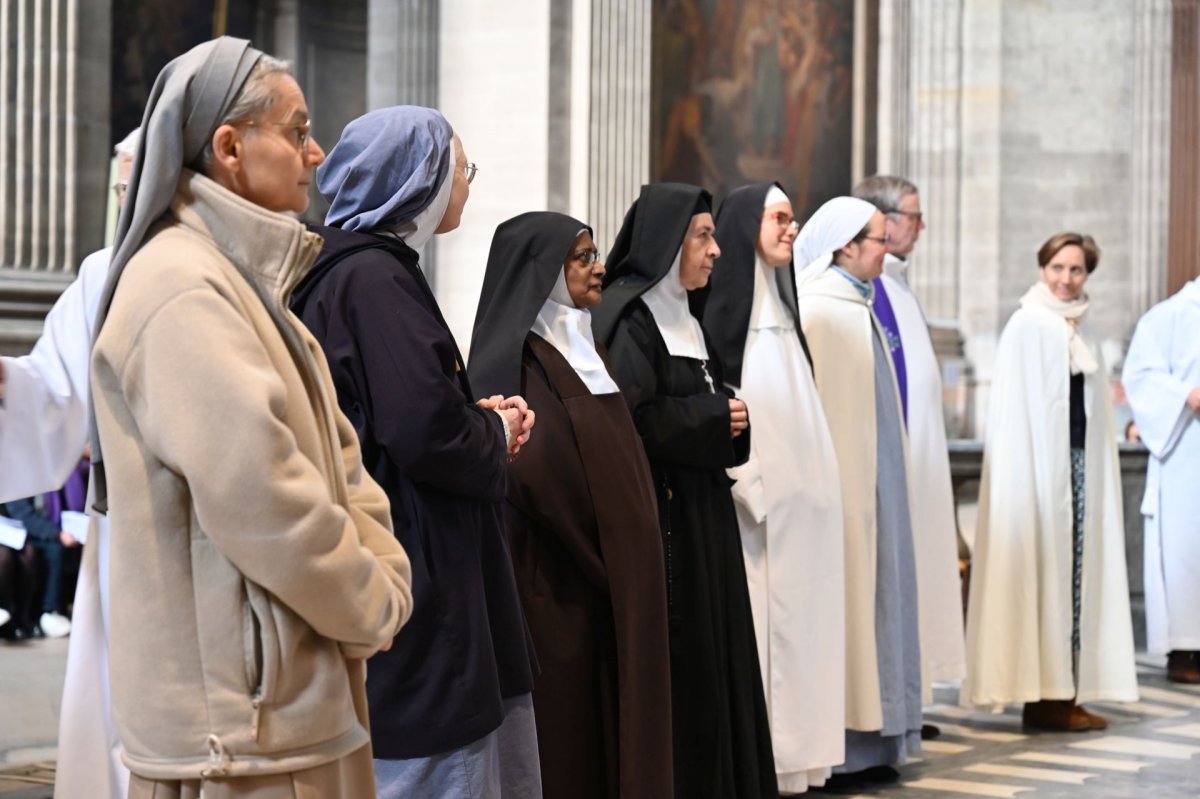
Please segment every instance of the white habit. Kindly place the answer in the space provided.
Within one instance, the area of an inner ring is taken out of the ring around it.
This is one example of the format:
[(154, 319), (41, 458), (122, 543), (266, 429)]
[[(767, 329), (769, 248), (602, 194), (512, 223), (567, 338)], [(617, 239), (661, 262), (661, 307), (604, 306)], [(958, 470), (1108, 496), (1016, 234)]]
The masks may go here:
[(925, 316), (906, 278), (907, 263), (890, 254), (885, 257), (882, 278), (899, 329), (907, 375), (907, 421), (914, 543), (916, 548), (924, 702), (932, 701), (932, 682), (963, 679), (966, 673), (964, 620), (958, 564), (957, 530), (943, 411), (943, 385)]
[[(90, 339), (100, 295), (106, 281), (111, 250), (105, 249), (88, 256), (81, 265), (78, 278), (65, 290), (46, 317), (43, 334), (28, 357), (3, 359), (5, 394), (0, 411), (0, 500), (5, 501), (57, 490), (78, 463), (88, 436)], [(113, 724), (108, 675), (107, 623), (109, 527), (106, 518), (93, 518), (76, 589), (59, 728), (56, 796), (122, 799), (127, 795), (128, 772), (120, 760), (121, 750)]]
[(781, 301), (772, 269), (756, 258), (754, 296), (745, 347), (739, 396), (746, 401), (752, 423), (752, 454), (747, 464), (728, 471), (736, 481), (733, 491), (738, 516), (780, 791), (798, 794), (825, 782), (832, 767), (844, 762), (845, 694), (844, 542), (840, 485), (834, 448), (810, 368), (791, 315)]
[(1015, 312), (1000, 336), (992, 379), (968, 615), (968, 676), (961, 693), (962, 704), (992, 707), (1048, 699), (1087, 701), (1135, 701), (1138, 696), (1126, 566), (1121, 484), (1109, 385), (1099, 350), (1081, 328), (1078, 343), (1087, 346), (1098, 365), (1085, 379), (1086, 463), (1078, 680), (1072, 664), (1073, 595), (1073, 521), (1069, 415), (1071, 327), (1063, 317), (1039, 305), (1025, 305)]
[(1189, 392), (1200, 385), (1200, 280), (1192, 280), (1173, 297), (1153, 307), (1139, 322), (1125, 360), (1123, 382), (1142, 440), (1150, 451), (1146, 489), (1141, 509), (1144, 519), (1144, 565), (1148, 650), (1156, 655), (1175, 650), (1200, 651), (1200, 417), (1185, 404)]
[[(815, 379), (836, 452), (843, 513), (845, 551), (846, 729), (861, 731), (879, 730), (884, 726), (876, 635), (876, 589), (877, 443), (873, 337), (883, 336), (866, 301), (846, 279), (829, 267), (799, 286), (800, 318), (814, 359)], [(757, 423), (753, 407), (749, 405), (753, 425)]]

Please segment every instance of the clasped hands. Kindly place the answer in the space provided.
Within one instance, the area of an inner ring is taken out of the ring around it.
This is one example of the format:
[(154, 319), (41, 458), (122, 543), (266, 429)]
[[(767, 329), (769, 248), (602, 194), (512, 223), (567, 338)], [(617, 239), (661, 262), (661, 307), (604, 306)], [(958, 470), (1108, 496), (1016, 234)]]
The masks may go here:
[(510, 457), (515, 457), (523, 445), (528, 442), (535, 422), (535, 412), (529, 408), (525, 400), (520, 395), (513, 395), (506, 398), (501, 395), (494, 395), (490, 397), (478, 400), (477, 405), (482, 408), (493, 410), (499, 413), (504, 419), (511, 437), (508, 447), (508, 453)]

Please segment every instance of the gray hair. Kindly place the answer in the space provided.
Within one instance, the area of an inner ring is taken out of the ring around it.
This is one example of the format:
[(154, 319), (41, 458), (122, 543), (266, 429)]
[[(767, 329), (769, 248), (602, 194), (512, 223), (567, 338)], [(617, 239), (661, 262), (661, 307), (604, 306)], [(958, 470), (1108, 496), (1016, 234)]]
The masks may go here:
[[(268, 83), (270, 77), (282, 74), (291, 75), (291, 68), (289, 62), (263, 54), (251, 70), (245, 82), (234, 99), (228, 111), (216, 127), (242, 120), (257, 119), (263, 116), (273, 107), (276, 97)], [(206, 171), (211, 164), (214, 155), (211, 138), (206, 144), (198, 160), (201, 171)]]
[(129, 133), (119, 142), (114, 146), (113, 151), (114, 155), (119, 157), (123, 156), (132, 159), (136, 157), (137, 150), (140, 143), (141, 133), (141, 129), (139, 126)]
[(918, 190), (915, 184), (902, 177), (887, 175), (873, 175), (862, 180), (854, 188), (852, 192), (853, 196), (871, 203), (883, 213), (891, 213), (899, 210), (902, 199), (908, 195), (917, 194)]

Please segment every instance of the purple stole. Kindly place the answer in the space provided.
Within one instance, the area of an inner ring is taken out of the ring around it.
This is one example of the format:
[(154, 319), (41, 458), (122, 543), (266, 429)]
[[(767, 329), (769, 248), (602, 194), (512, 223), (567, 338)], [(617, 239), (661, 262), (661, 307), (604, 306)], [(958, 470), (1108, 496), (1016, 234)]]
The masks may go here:
[(874, 290), (873, 309), (886, 334), (887, 343), (894, 365), (902, 405), (903, 417), (907, 424), (907, 385), (906, 370), (903, 346), (895, 313), (881, 278), (875, 278), (873, 282)]

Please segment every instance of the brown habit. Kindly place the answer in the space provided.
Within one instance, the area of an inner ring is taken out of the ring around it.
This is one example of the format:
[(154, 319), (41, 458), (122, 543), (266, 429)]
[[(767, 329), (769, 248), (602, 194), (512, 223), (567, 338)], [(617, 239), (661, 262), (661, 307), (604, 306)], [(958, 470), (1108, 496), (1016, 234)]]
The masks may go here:
[(509, 470), (507, 521), (515, 573), (541, 668), (533, 692), (545, 799), (589, 798), (660, 799), (673, 796), (669, 657), (663, 556), (653, 484), (642, 444), (621, 394), (593, 395), (558, 351), (531, 332), (522, 355), (522, 394), (537, 414), (537, 429)]

